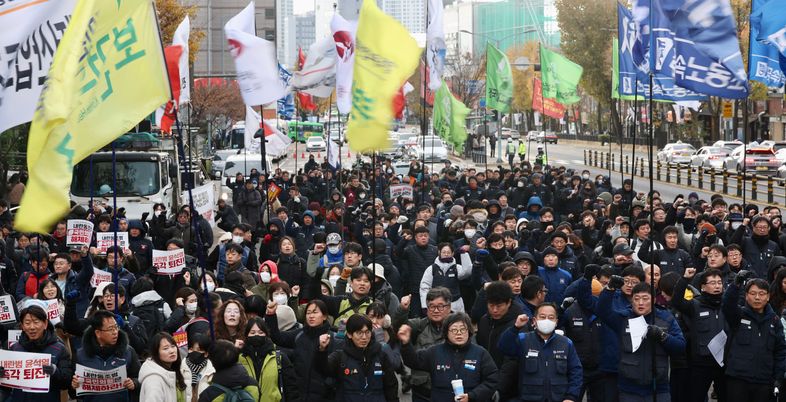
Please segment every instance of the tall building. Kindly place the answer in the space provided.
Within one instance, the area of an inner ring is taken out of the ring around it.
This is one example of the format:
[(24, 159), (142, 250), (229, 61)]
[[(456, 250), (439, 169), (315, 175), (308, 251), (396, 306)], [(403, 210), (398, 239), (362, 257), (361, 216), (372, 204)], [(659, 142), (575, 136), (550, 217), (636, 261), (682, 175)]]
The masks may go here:
[[(194, 64), (194, 74), (209, 75), (234, 74), (235, 70), (234, 62), (227, 48), (227, 42), (223, 28), (227, 21), (233, 17), (248, 5), (249, 0), (184, 0), (185, 4), (197, 6), (197, 14), (192, 23), (192, 29), (202, 29), (206, 35), (201, 45)], [(293, 0), (255, 0), (255, 11), (256, 35), (267, 40), (276, 40), (277, 56), (284, 65), (292, 65), (295, 60), (296, 52), (295, 33), (296, 35), (295, 19), (293, 15)], [(281, 17), (276, 19), (277, 14)]]
[(446, 49), (446, 57), (449, 59), (458, 55), (473, 54), (473, 39), (471, 35), (466, 32), (474, 32), (474, 10), (475, 4), (466, 0), (465, 2), (456, 2), (450, 5), (446, 5), (444, 9), (444, 14), (443, 23), (445, 35)]
[(560, 43), (560, 34), (557, 21), (557, 12), (553, 0), (507, 0), (502, 2), (476, 3), (474, 8), (473, 47), (475, 55), (483, 54), (487, 41), (497, 45), (504, 52), (510, 47), (520, 45), (530, 41), (541, 42), (550, 47), (559, 49)]
[(377, 2), (382, 10), (389, 15), (396, 19), (404, 25), (411, 34), (421, 34), (426, 32), (426, 1), (422, 0), (378, 0)]
[(309, 48), (316, 40), (315, 11), (311, 11), (304, 14), (295, 16), (296, 24), (296, 47), (304, 49), (304, 51), (308, 50)]

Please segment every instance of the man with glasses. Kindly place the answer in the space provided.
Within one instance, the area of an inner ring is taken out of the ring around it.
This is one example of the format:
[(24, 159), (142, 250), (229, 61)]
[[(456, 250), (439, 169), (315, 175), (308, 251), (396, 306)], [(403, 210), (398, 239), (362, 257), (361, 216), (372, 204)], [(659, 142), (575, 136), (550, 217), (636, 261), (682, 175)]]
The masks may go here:
[[(109, 402), (128, 401), (132, 400), (132, 392), (139, 388), (140, 384), (137, 379), (140, 368), (140, 364), (137, 354), (129, 345), (128, 338), (124, 331), (120, 330), (114, 315), (110, 311), (100, 310), (93, 314), (90, 320), (90, 326), (85, 333), (82, 347), (77, 351), (75, 363), (97, 370), (111, 370), (125, 366), (127, 377), (123, 379), (123, 391), (104, 394), (91, 394), (81, 397), (81, 400), (92, 402)], [(72, 388), (77, 388), (84, 379), (74, 375), (71, 382)]]
[[(393, 327), (398, 328), (405, 324), (411, 328), (411, 342), (416, 351), (424, 350), (443, 341), (443, 334), (442, 327), (443, 323), (451, 313), (451, 291), (441, 286), (430, 289), (426, 296), (426, 318), (412, 318), (407, 320), (412, 299), (411, 295), (402, 296), (400, 304), (393, 317)], [(431, 387), (429, 373), (424, 371), (412, 370), (411, 381), (413, 402), (430, 401)]]
[(741, 247), (737, 244), (730, 244), (727, 248), (727, 258), (728, 272), (725, 273), (724, 283), (724, 288), (727, 288), (734, 280), (738, 272), (745, 270), (750, 271), (750, 265), (743, 257)]
[[(724, 373), (723, 360), (716, 359), (709, 347), (711, 341), (722, 332), (727, 335), (730, 331), (721, 307), (721, 303), (723, 295), (723, 282), (722, 271), (715, 268), (709, 268), (699, 275), (701, 294), (691, 299), (685, 297), (686, 290), (696, 274), (695, 268), (687, 268), (683, 276), (675, 286), (671, 303), (681, 314), (690, 332), (686, 334), (690, 347), (688, 354), (690, 367), (688, 380), (689, 388), (689, 401), (705, 400), (710, 386), (714, 382), (719, 402), (726, 402), (726, 392), (722, 385)], [(720, 254), (719, 250), (711, 251)]]
[(739, 244), (742, 250), (742, 254), (745, 259), (751, 266), (751, 270), (755, 273), (757, 278), (767, 278), (768, 268), (769, 263), (773, 256), (777, 255), (781, 255), (781, 251), (777, 243), (769, 239), (771, 224), (768, 218), (764, 216), (757, 216), (752, 219), (752, 234), (749, 236), (745, 234), (749, 219), (745, 218), (743, 225), (738, 228), (733, 234), (731, 238), (731, 243)]
[[(602, 321), (616, 333), (619, 348), (618, 385), (620, 402), (670, 401), (669, 356), (684, 353), (686, 343), (681, 330), (675, 318), (667, 309), (653, 309), (652, 288), (647, 283), (638, 283), (630, 291), (631, 308), (622, 310), (614, 308), (614, 301), (619, 280), (613, 278), (598, 298), (597, 312)], [(634, 336), (636, 330), (633, 325), (641, 316), (646, 320), (643, 337)], [(624, 291), (631, 283), (624, 283), (622, 287)], [(655, 359), (653, 368), (653, 354)]]
[[(759, 278), (751, 279), (754, 275), (749, 271), (740, 271), (732, 284), (728, 288), (722, 300), (722, 309), (730, 329), (729, 338), (726, 343), (726, 353), (725, 357), (726, 369), (725, 374), (726, 396), (728, 401), (770, 401), (775, 387), (784, 393), (782, 383), (786, 369), (786, 342), (781, 321), (769, 303), (769, 287), (766, 281)], [(744, 305), (739, 304), (741, 288), (744, 288)]]

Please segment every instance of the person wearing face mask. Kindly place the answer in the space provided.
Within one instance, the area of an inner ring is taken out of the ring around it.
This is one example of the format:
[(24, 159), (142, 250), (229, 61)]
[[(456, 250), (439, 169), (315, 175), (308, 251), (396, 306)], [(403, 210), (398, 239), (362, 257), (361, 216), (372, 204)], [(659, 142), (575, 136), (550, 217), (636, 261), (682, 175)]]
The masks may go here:
[(294, 368), (287, 355), (276, 349), (275, 345), (268, 336), (270, 331), (264, 320), (258, 316), (249, 320), (245, 327), (245, 341), (238, 360), (239, 364), (245, 368), (249, 376), (255, 379), (257, 391), (251, 394), (258, 400), (278, 402), (284, 399), (298, 401), (300, 396), (300, 391), (297, 385), (297, 377)]
[(197, 402), (200, 394), (207, 389), (212, 382), (216, 371), (212, 363), (207, 357), (207, 352), (210, 348), (212, 343), (209, 336), (199, 334), (188, 338), (188, 348), (186, 357), (182, 359), (180, 367), (181, 374), (192, 396), (190, 400), (184, 400), (184, 402)]
[(490, 281), (498, 280), (500, 271), (499, 266), (502, 262), (513, 261), (505, 248), (504, 239), (501, 234), (493, 233), (486, 238), (482, 238), (478, 240), (478, 248), (473, 266), (473, 282), (478, 289), (483, 284)]
[[(649, 400), (670, 401), (669, 356), (684, 353), (686, 344), (683, 334), (675, 318), (667, 309), (653, 309), (652, 288), (647, 283), (636, 284), (631, 291), (631, 308), (625, 310), (614, 308), (613, 303), (619, 281), (612, 279), (598, 298), (597, 313), (601, 320), (616, 333), (620, 352), (619, 365), (619, 401)], [(642, 338), (637, 338), (640, 343), (639, 348), (634, 348), (631, 321), (643, 317), (646, 321), (646, 329)], [(652, 357), (654, 353), (655, 359), (654, 363)]]
[(685, 294), (690, 282), (694, 281), (696, 269), (687, 267), (683, 276), (677, 283), (674, 289), (674, 297), (671, 301), (672, 306), (682, 313), (682, 317), (690, 331), (686, 335), (690, 347), (688, 351), (690, 365), (688, 385), (690, 383), (688, 400), (695, 401), (703, 399), (707, 395), (710, 385), (714, 383), (719, 402), (727, 401), (725, 388), (720, 384), (724, 384), (724, 372), (723, 361), (719, 362), (715, 359), (708, 346), (713, 338), (722, 331), (726, 334), (730, 334), (730, 329), (721, 306), (723, 294), (723, 283), (722, 272), (716, 269), (708, 269), (701, 273), (698, 278), (700, 283), (701, 293), (698, 297), (694, 297), (690, 300), (686, 299)]
[(438, 246), (439, 254), (431, 266), (426, 269), (420, 282), (420, 289), (419, 293), (422, 307), (426, 305), (426, 296), (429, 290), (434, 287), (444, 287), (450, 290), (452, 296), (451, 303), (451, 310), (455, 312), (464, 312), (464, 301), (462, 298), (459, 282), (470, 277), (472, 273), (472, 262), (469, 255), (467, 246), (459, 251), (460, 264), (454, 257), (454, 250), (452, 245), (448, 243), (443, 243)]
[[(499, 380), (497, 366), (487, 350), (471, 342), (473, 328), (469, 316), (463, 313), (453, 313), (445, 321), (443, 328), (443, 342), (423, 350), (416, 351), (410, 343), (412, 329), (405, 324), (400, 328), (397, 335), (402, 344), (402, 356), (405, 366), (429, 372), (431, 380), (431, 401), (438, 402), (457, 401), (461, 402), (490, 400), (496, 391)], [(452, 384), (457, 380), (462, 380), (463, 392), (457, 394)]]
[(513, 326), (504, 332), (500, 338), (498, 346), (503, 355), (518, 361), (518, 378), (514, 384), (501, 384), (500, 389), (512, 388), (516, 390), (520, 401), (545, 401), (552, 402), (577, 401), (581, 390), (582, 380), (582, 367), (573, 343), (566, 337), (555, 332), (558, 316), (558, 307), (552, 303), (544, 303), (535, 308), (533, 320), (534, 331), (521, 332), (525, 325), (530, 321), (530, 316), (523, 314), (518, 316)]
[[(782, 254), (778, 244), (769, 239), (769, 234), (771, 226), (769, 219), (764, 216), (759, 215), (751, 220), (747, 218), (743, 221), (743, 225), (733, 232), (730, 241), (734, 244), (739, 244), (742, 249), (744, 258), (750, 265), (752, 270), (758, 278), (767, 278), (768, 268), (769, 263), (773, 256)], [(752, 235), (746, 235), (746, 227), (750, 221), (752, 228)]]
[(242, 248), (242, 263), (245, 267), (251, 261), (257, 261), (257, 257), (252, 248), (246, 243), (245, 238), (244, 224), (238, 224), (233, 227), (231, 232), (225, 233), (220, 237), (218, 246), (214, 248), (208, 256), (207, 261), (208, 267), (212, 267), (215, 272), (221, 273), (225, 273), (228, 263), (226, 259), (226, 247), (230, 244), (239, 244)]
[(179, 328), (195, 318), (198, 312), (198, 296), (192, 288), (186, 287), (182, 287), (175, 293), (174, 300), (174, 308), (163, 326), (163, 330), (169, 333), (174, 333)]
[(258, 284), (251, 288), (251, 292), (262, 297), (265, 301), (269, 299), (269, 291), (271, 284), (279, 282), (280, 280), (277, 273), (278, 269), (276, 263), (271, 261), (264, 261), (259, 268), (259, 276), (260, 280)]

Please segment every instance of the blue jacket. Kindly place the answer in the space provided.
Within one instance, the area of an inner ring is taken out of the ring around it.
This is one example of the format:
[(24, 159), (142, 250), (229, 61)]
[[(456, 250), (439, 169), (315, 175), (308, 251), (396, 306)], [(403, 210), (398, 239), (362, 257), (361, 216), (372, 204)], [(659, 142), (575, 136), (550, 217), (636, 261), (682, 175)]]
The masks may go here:
[[(616, 310), (613, 305), (616, 291), (604, 290), (599, 297), (597, 308), (597, 313), (601, 320), (617, 334), (621, 358), (632, 355), (640, 357), (640, 361), (646, 364), (631, 365), (629, 361), (621, 359), (619, 370), (618, 386), (621, 391), (644, 396), (652, 394), (651, 378), (649, 384), (644, 385), (629, 378), (636, 375), (631, 372), (642, 371), (643, 377), (652, 376), (651, 369), (645, 367), (651, 360), (651, 343), (648, 339), (644, 339), (638, 351), (625, 354), (623, 345), (630, 340), (628, 319), (638, 317), (631, 308), (624, 310)], [(656, 308), (652, 313), (645, 317), (648, 323), (655, 321), (667, 325), (666, 331), (668, 335), (664, 341), (655, 343), (656, 359), (665, 359), (663, 370), (665, 378), (656, 376), (656, 393), (670, 392), (670, 384), (668, 380), (668, 356), (685, 352), (686, 342), (678, 323), (674, 317), (669, 311)]]
[[(76, 303), (78, 316), (83, 317), (89, 305), (90, 299), (93, 293), (90, 281), (94, 273), (94, 267), (90, 256), (89, 254), (82, 258), (82, 267), (78, 274), (72, 270), (70, 270), (66, 279), (65, 290), (62, 297), (64, 297), (74, 290), (79, 291), (79, 297)], [(56, 275), (52, 274), (49, 278), (55, 279)]]
[[(51, 364), (56, 366), (56, 370), (50, 378), (49, 393), (30, 393), (17, 389), (12, 389), (9, 401), (14, 402), (60, 402), (60, 391), (69, 388), (74, 371), (74, 368), (70, 357), (70, 353), (63, 343), (59, 340), (50, 326), (48, 330), (44, 332), (42, 341), (36, 342), (32, 342), (28, 339), (26, 334), (22, 333), (19, 342), (15, 343), (10, 349), (16, 352), (24, 352), (48, 354), (51, 355)], [(6, 368), (6, 374), (12, 369)]]
[(540, 266), (542, 267), (538, 267), (538, 274), (543, 280), (548, 291), (545, 298), (545, 302), (552, 302), (559, 305), (563, 302), (565, 291), (572, 281), (572, 275), (568, 272), (558, 267), (554, 268), (547, 268)]
[(540, 197), (536, 196), (531, 196), (528, 201), (526, 210), (518, 215), (518, 218), (526, 218), (530, 222), (540, 222), (540, 212), (533, 212), (529, 209), (533, 206), (541, 207), (537, 210), (539, 211), (543, 206), (543, 204)]
[(529, 332), (521, 332), (513, 326), (503, 333), (498, 342), (498, 348), (504, 355), (518, 360), (518, 394), (520, 400), (529, 401), (561, 401), (567, 399), (578, 400), (583, 382), (583, 372), (581, 363), (572, 341), (566, 337), (558, 334), (552, 334), (545, 342), (535, 331)]
[[(82, 347), (77, 351), (75, 363), (91, 368), (101, 370), (110, 370), (126, 365), (127, 376), (135, 382), (135, 389), (139, 389), (140, 385), (137, 379), (141, 365), (135, 351), (129, 346), (126, 334), (121, 330), (118, 334), (118, 341), (113, 347), (103, 348), (99, 346), (93, 328), (89, 328), (85, 331), (82, 341)], [(132, 401), (133, 393), (123, 390), (115, 393), (86, 395), (79, 398), (84, 402), (125, 402)]]

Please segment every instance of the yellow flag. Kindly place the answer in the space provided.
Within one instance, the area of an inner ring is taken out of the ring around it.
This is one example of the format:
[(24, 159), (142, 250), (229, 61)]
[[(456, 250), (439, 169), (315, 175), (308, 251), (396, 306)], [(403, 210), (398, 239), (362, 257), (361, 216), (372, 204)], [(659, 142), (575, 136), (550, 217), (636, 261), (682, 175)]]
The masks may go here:
[(28, 147), (28, 168), (30, 175), (15, 225), (19, 230), (46, 233), (55, 222), (63, 217), (69, 208), (68, 193), (74, 165), (132, 128), (171, 97), (154, 9), (151, 0), (80, 0), (74, 11), (69, 25), (58, 47), (30, 129)]
[(380, 10), (374, 1), (364, 1), (361, 8), (356, 37), (356, 45), (352, 89), (352, 106), (348, 129), (347, 138), (351, 149), (357, 152), (380, 150), (388, 147), (388, 133), (393, 117), (392, 102), (401, 85), (413, 72), (417, 66), (421, 50), (407, 30), (397, 21)]

